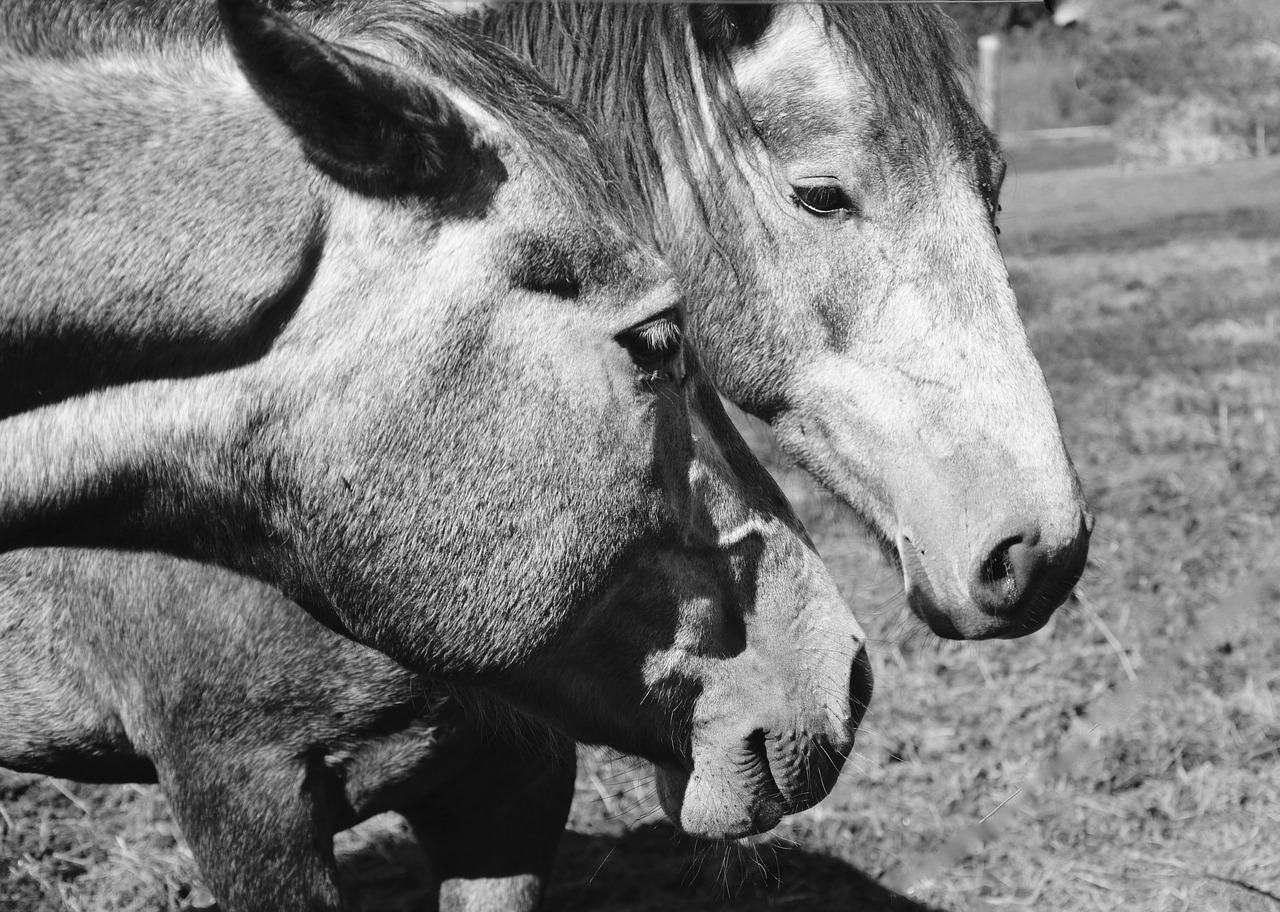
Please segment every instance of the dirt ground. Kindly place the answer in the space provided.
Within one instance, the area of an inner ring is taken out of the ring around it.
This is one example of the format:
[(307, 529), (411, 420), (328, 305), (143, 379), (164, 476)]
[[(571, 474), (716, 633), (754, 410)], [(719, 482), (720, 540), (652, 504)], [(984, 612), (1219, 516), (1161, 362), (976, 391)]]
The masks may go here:
[[(872, 635), (878, 689), (855, 755), (830, 799), (747, 846), (705, 844), (677, 836), (660, 818), (642, 764), (591, 754), (582, 765), (578, 796), (549, 903), (559, 912), (690, 912), (703, 909), (914, 910), (1008, 909), (1245, 912), (1280, 909), (1280, 306), (1280, 160), (1123, 174), (1113, 169), (1020, 173), (1016, 164), (1006, 186), (1003, 243), (1034, 347), (1041, 359), (1098, 522), (1089, 566), (1075, 600), (1040, 633), (1012, 643), (942, 644), (905, 619), (899, 581), (874, 555), (839, 508), (791, 472), (783, 476), (851, 604)], [(0, 772), (0, 910), (7, 912), (166, 910), (205, 904), (197, 873), (154, 788), (82, 786)], [(390, 912), (421, 902), (420, 856), (392, 817), (343, 836), (349, 883), (362, 909)]]

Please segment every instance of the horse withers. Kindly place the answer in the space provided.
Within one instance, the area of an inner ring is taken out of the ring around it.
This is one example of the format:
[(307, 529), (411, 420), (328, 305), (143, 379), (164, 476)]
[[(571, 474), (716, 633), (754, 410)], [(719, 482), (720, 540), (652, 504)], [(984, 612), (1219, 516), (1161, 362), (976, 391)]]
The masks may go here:
[(336, 17), (329, 42), (247, 0), (222, 0), (230, 50), (191, 42), (114, 54), (41, 53), (24, 44), (13, 6), (3, 21), (0, 216), (0, 369), (7, 417), (0, 421), (0, 546), (57, 545), (152, 547), (219, 562), (271, 581), (333, 628), (445, 683), (474, 687), (577, 740), (607, 744), (655, 761), (671, 815), (690, 832), (733, 837), (765, 829), (827, 794), (871, 693), (862, 634), (780, 493), (734, 432), (682, 338), (683, 304), (668, 272), (631, 226), (621, 186), (570, 111), (506, 54), (407, 3), (372, 4)]

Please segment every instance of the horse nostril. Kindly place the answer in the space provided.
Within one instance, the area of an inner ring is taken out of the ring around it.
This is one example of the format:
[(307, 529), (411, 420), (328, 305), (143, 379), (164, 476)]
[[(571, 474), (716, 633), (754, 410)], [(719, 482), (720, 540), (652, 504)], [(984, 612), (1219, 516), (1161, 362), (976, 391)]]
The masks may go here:
[(970, 594), (976, 604), (986, 613), (999, 616), (1017, 613), (1035, 593), (1044, 574), (1046, 559), (1043, 549), (1039, 547), (1039, 531), (1027, 530), (1002, 537), (979, 561), (976, 573), (970, 581)]
[(1007, 547), (998, 547), (996, 551), (992, 553), (984, 564), (981, 570), (984, 581), (990, 584), (999, 583), (1015, 575), (1015, 570), (1009, 549), (1017, 545), (1011, 545)]

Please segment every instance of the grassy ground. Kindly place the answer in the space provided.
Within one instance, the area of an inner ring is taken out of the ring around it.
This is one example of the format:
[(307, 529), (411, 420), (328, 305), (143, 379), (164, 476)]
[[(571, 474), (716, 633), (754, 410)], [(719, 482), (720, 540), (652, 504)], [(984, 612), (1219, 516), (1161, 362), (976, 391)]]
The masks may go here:
[[(1098, 521), (1089, 569), (1073, 604), (1037, 635), (1017, 642), (941, 645), (904, 622), (898, 579), (875, 558), (837, 507), (794, 475), (786, 479), (834, 572), (874, 638), (877, 694), (855, 757), (830, 799), (746, 848), (692, 843), (659, 822), (645, 772), (634, 763), (594, 756), (585, 764), (551, 899), (554, 909), (644, 912), (716, 909), (913, 910), (1012, 909), (1165, 912), (1280, 909), (1280, 371), (1280, 165), (1254, 162), (1213, 169), (1166, 170), (1124, 176), (1105, 170), (1012, 175), (1007, 188), (1004, 239), (1013, 279)], [(197, 874), (153, 789), (88, 787), (0, 773), (0, 910), (160, 910), (203, 904)], [(416, 853), (391, 818), (343, 838), (362, 908), (387, 912), (418, 894), (402, 872), (417, 866)]]

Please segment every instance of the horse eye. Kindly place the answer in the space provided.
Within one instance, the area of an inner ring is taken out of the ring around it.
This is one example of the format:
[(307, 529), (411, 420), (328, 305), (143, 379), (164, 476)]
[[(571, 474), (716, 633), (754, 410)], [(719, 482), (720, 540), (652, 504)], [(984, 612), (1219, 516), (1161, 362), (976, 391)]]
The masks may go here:
[(615, 338), (628, 353), (646, 381), (665, 380), (683, 381), (683, 326), (680, 313), (674, 309), (669, 309), (618, 334)]
[(838, 184), (823, 183), (810, 185), (792, 185), (792, 199), (795, 204), (812, 214), (821, 217), (828, 217), (836, 215), (860, 215), (859, 208)]

